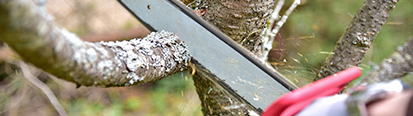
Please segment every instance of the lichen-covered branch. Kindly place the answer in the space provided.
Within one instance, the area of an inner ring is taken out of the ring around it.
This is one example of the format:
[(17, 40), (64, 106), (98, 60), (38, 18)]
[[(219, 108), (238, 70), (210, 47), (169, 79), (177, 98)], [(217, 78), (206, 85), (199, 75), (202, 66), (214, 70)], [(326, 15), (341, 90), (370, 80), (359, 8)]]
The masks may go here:
[(333, 54), (327, 57), (319, 72), (316, 76), (315, 81), (323, 78), (327, 76), (348, 68), (350, 67), (359, 65), (364, 57), (367, 51), (370, 47), (373, 41), (386, 21), (398, 1), (399, 0), (366, 0), (363, 4), (361, 8), (357, 12), (357, 13), (351, 22), (346, 31), (343, 35), (339, 40), (333, 50)]
[(386, 81), (394, 79), (399, 78), (413, 71), (413, 39), (411, 38), (410, 40), (404, 43), (404, 45), (398, 47), (396, 51), (388, 58), (384, 60), (383, 61), (379, 66), (375, 66), (371, 72), (366, 76), (361, 79), (360, 83), (363, 84), (369, 84), (379, 82)]
[(152, 33), (143, 39), (135, 39), (128, 41), (91, 43), (82, 41), (79, 37), (55, 25), (45, 11), (40, 7), (29, 0), (0, 0), (0, 38), (16, 51), (24, 60), (31, 63), (47, 72), (52, 74), (59, 78), (73, 82), (79, 85), (90, 86), (100, 86), (104, 87), (115, 86), (126, 86), (134, 84), (140, 84), (157, 80), (184, 69), (189, 61), (190, 56), (185, 44), (173, 33), (163, 32)]
[(264, 29), (265, 28), (272, 9), (274, 5), (274, 0), (207, 0), (203, 1), (203, 6), (207, 8), (206, 12), (203, 16), (204, 19), (210, 22), (219, 28), (223, 32), (228, 35), (234, 40), (238, 43), (245, 47), (249, 50), (257, 55), (261, 55), (261, 51), (262, 39), (261, 34)]

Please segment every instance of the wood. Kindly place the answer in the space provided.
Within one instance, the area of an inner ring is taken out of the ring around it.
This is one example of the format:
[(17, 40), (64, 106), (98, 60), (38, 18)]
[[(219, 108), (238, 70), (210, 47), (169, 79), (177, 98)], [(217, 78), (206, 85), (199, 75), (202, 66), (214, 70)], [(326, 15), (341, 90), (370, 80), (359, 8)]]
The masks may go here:
[(332, 52), (335, 53), (328, 56), (314, 80), (315, 81), (319, 80), (330, 75), (351, 67), (354, 66), (358, 66), (362, 61), (367, 51), (370, 47), (372, 45), (373, 41), (379, 32), (382, 27), (386, 22), (388, 17), (398, 1), (399, 0), (366, 0), (361, 7), (357, 12), (350, 24), (341, 38), (340, 38)]
[(225, 33), (238, 43), (246, 48), (250, 51), (257, 55), (261, 55), (262, 38), (261, 35), (262, 32), (266, 26), (268, 20), (272, 9), (273, 9), (275, 1), (273, 0), (206, 0), (201, 4), (201, 8), (206, 7), (206, 12), (203, 16), (203, 18), (218, 27), (221, 31)]
[(173, 33), (165, 32), (152, 33), (143, 39), (134, 39), (129, 41), (113, 42), (103, 42), (95, 43), (85, 42), (80, 39), (74, 34), (67, 31), (54, 24), (49, 16), (42, 7), (37, 6), (30, 0), (2, 0), (0, 6), (0, 38), (12, 48), (26, 61), (57, 77), (77, 84), (77, 85), (106, 87), (115, 86), (127, 86), (155, 81), (163, 78), (171, 74), (182, 71), (187, 65), (191, 58), (185, 44)]
[(371, 84), (373, 83), (387, 81), (395, 79), (400, 78), (413, 71), (413, 39), (410, 39), (410, 40), (406, 42), (402, 45), (398, 47), (396, 51), (388, 58), (386, 59), (378, 66), (373, 67), (373, 70), (369, 72), (369, 74), (361, 79), (360, 84)]

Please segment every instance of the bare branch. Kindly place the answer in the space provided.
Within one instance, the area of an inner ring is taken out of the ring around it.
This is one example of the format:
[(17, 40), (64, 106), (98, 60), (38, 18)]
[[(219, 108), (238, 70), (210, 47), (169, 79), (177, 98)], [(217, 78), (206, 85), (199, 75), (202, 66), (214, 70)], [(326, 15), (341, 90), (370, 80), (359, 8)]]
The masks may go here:
[(46, 12), (29, 0), (2, 0), (0, 3), (0, 26), (0, 38), (13, 48), (23, 59), (48, 72), (59, 78), (73, 82), (79, 85), (108, 87), (111, 86), (126, 86), (134, 84), (140, 84), (157, 80), (182, 70), (186, 67), (190, 59), (190, 56), (185, 44), (178, 39), (177, 35), (167, 32), (152, 33), (143, 39), (135, 39), (128, 41), (91, 43), (82, 41), (79, 37), (55, 25), (48, 16)]
[(300, 5), (300, 0), (295, 0), (293, 3), (285, 13), (282, 17), (280, 21), (277, 22), (277, 24), (271, 32), (274, 37), (275, 35), (276, 34), (277, 34), (279, 30), (284, 24), (285, 23), (289, 16), (295, 8), (299, 5)]
[(263, 38), (264, 38), (263, 47), (263, 55), (261, 59), (264, 61), (267, 61), (269, 52), (272, 48), (274, 38), (281, 28), (285, 23), (289, 16), (296, 7), (301, 4), (301, 0), (295, 0), (289, 8), (281, 18), (281, 20), (279, 20), (274, 28), (272, 26), (275, 21), (279, 19), (279, 13), (281, 8), (280, 5), (282, 6), (284, 4), (284, 0), (280, 0), (277, 5), (276, 8), (273, 12), (269, 21), (269, 25), (270, 25), (268, 28), (264, 29), (265, 33), (266, 33)]
[(377, 35), (382, 26), (384, 25), (392, 10), (395, 6), (398, 0), (366, 0), (363, 4), (361, 8), (357, 12), (357, 13), (351, 22), (346, 31), (337, 43), (333, 51), (334, 54), (330, 55), (329, 56), (324, 63), (319, 72), (314, 80), (318, 80), (335, 73), (353, 66), (358, 66), (361, 62), (370, 46)]
[(379, 66), (374, 67), (372, 71), (366, 76), (361, 79), (360, 83), (363, 84), (370, 84), (372, 83), (386, 81), (394, 79), (399, 78), (413, 71), (413, 39), (410, 39), (410, 40), (404, 43), (404, 45), (398, 47), (396, 51), (388, 58), (384, 60), (383, 61)]

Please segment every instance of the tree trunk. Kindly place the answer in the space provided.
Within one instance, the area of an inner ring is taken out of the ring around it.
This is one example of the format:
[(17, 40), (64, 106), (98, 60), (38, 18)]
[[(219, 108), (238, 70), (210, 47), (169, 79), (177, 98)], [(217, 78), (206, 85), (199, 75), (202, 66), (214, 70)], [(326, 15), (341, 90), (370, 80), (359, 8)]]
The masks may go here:
[(24, 60), (31, 63), (47, 72), (51, 73), (57, 77), (80, 85), (91, 86), (101, 86), (105, 87), (114, 86), (126, 86), (154, 81), (183, 70), (191, 58), (185, 44), (179, 40), (177, 36), (168, 32), (153, 33), (142, 39), (134, 39), (129, 41), (115, 42), (103, 42), (95, 43), (85, 42), (81, 40), (75, 35), (55, 25), (52, 21), (50, 17), (45, 11), (43, 7), (39, 7), (29, 0), (2, 0), (0, 3), (0, 38), (16, 51)]
[(353, 66), (358, 66), (362, 61), (367, 51), (370, 47), (381, 28), (384, 25), (392, 10), (395, 6), (398, 0), (366, 0), (363, 4), (361, 8), (357, 12), (357, 13), (351, 22), (346, 31), (337, 43), (333, 51), (334, 54), (328, 56), (314, 80), (315, 81)]
[(206, 7), (206, 12), (202, 18), (210, 22), (216, 26), (235, 41), (257, 55), (261, 55), (261, 51), (262, 39), (261, 34), (266, 25), (272, 9), (274, 5), (274, 0), (204, 0), (202, 7)]

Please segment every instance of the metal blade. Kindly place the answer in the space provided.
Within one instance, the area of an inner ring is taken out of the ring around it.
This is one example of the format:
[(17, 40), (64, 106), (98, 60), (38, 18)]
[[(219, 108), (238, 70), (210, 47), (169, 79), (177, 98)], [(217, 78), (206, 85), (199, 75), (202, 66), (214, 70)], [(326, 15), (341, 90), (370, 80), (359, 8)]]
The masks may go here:
[(172, 0), (119, 0), (122, 4), (144, 24), (153, 31), (162, 30), (173, 32), (178, 35), (180, 39), (185, 41), (188, 46), (189, 50), (195, 59), (209, 70), (221, 80), (226, 80), (224, 85), (233, 90), (234, 92), (256, 108), (265, 109), (269, 104), (282, 95), (297, 87), (281, 76), (278, 72), (274, 72), (266, 67), (266, 66), (256, 59), (251, 54), (229, 38), (215, 27), (211, 25), (197, 16), (183, 5), (180, 1)]

